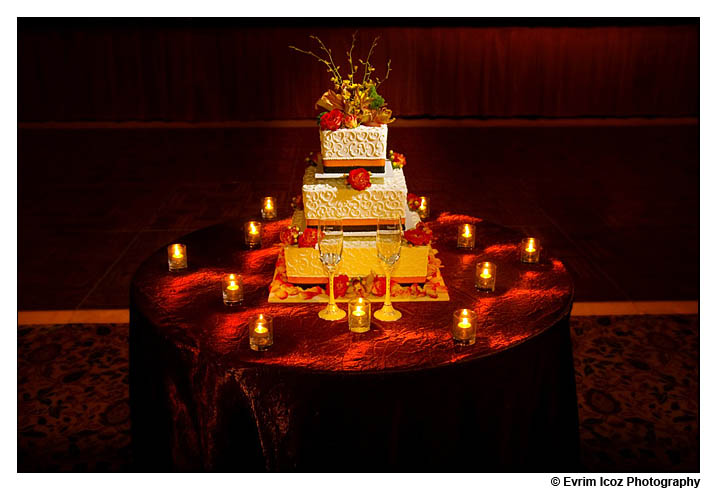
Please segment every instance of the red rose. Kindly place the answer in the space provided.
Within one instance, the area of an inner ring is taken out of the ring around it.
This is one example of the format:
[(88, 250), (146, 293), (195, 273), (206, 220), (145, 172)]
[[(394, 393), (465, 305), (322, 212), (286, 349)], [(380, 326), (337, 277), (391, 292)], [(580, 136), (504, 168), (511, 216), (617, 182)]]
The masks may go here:
[(390, 151), (390, 159), (392, 163), (392, 167), (396, 169), (397, 168), (403, 168), (403, 167), (406, 163), (406, 159), (404, 155), (400, 153), (396, 152)]
[(404, 233), (404, 237), (412, 244), (417, 246), (426, 245), (430, 244), (433, 234), (430, 228), (424, 222), (420, 222), (414, 229), (408, 230)]
[(382, 276), (376, 276), (372, 285), (371, 292), (376, 296), (381, 297), (385, 295), (386, 291), (386, 278)]
[(284, 245), (295, 245), (298, 241), (299, 231), (298, 227), (294, 226), (290, 226), (280, 231), (280, 236), (279, 234), (280, 242)]
[(301, 194), (296, 196), (291, 199), (291, 205), (292, 209), (297, 210), (303, 210), (303, 197)]
[(417, 195), (413, 193), (408, 193), (407, 196), (407, 203), (410, 210), (415, 211), (420, 207), (421, 203), (421, 198)]
[(306, 228), (303, 232), (298, 239), (298, 243), (299, 247), (314, 247), (317, 243), (317, 233), (316, 229)]
[(320, 119), (320, 126), (322, 130), (329, 130), (333, 131), (340, 128), (344, 117), (343, 113), (338, 109), (333, 109), (333, 110), (324, 114)]
[(348, 289), (349, 283), (349, 277), (345, 274), (334, 277), (334, 291), (335, 297), (341, 297), (345, 295)]
[(366, 189), (371, 186), (370, 177), (370, 173), (366, 169), (362, 168), (350, 170), (347, 180), (347, 183), (353, 188), (360, 191)]

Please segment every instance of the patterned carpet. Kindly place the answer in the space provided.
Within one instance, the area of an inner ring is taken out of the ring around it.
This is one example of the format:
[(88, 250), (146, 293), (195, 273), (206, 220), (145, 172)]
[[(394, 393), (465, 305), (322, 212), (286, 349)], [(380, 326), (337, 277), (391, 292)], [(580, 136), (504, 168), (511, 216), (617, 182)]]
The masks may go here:
[[(579, 406), (582, 463), (586, 471), (601, 472), (695, 472), (699, 470), (698, 370), (699, 316), (615, 316), (611, 317), (576, 317), (571, 320)], [(26, 326), (18, 328), (18, 472), (69, 471), (131, 471), (129, 404), (128, 397), (128, 326), (124, 324), (100, 325), (74, 325), (60, 326)]]

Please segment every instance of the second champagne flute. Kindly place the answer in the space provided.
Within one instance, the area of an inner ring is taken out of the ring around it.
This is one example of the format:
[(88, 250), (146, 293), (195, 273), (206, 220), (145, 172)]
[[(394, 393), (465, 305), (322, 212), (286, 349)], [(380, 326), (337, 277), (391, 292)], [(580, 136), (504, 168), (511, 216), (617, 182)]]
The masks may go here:
[(329, 302), (327, 306), (317, 314), (319, 317), (326, 320), (338, 320), (342, 319), (346, 316), (346, 312), (339, 308), (335, 302), (334, 291), (334, 276), (338, 265), (341, 260), (343, 249), (343, 229), (341, 220), (320, 220), (318, 234), (318, 244), (320, 260), (329, 273)]
[(376, 238), (377, 254), (384, 267), (386, 275), (386, 288), (384, 306), (379, 310), (375, 312), (374, 317), (379, 320), (386, 321), (394, 321), (399, 320), (402, 316), (401, 312), (393, 308), (391, 302), (391, 284), (390, 279), (392, 269), (400, 257), (402, 236), (402, 225), (400, 216), (396, 215), (388, 219), (383, 219), (378, 222), (377, 227), (377, 234)]

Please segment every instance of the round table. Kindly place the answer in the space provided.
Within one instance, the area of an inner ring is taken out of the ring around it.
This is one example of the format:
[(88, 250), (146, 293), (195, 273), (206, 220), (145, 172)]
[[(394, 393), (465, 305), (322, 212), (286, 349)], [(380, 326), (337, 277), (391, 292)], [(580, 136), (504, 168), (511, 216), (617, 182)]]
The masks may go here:
[[(544, 253), (539, 265), (519, 262), (519, 233), (469, 216), (444, 213), (430, 223), (451, 301), (395, 303), (404, 316), (394, 324), (373, 320), (370, 332), (359, 334), (349, 332), (346, 319), (329, 323), (316, 317), (323, 304), (271, 304), (266, 301), (279, 248), (278, 233), (290, 220), (265, 223), (262, 249), (246, 250), (243, 245), (243, 222), (230, 222), (202, 229), (177, 240), (187, 245), (188, 271), (168, 273), (166, 249), (159, 249), (140, 266), (130, 285), (130, 385), (134, 460), (139, 470), (326, 471), (569, 471), (578, 469), (578, 420), (569, 325), (574, 286), (562, 262)], [(477, 342), (471, 346), (455, 346), (449, 330), (454, 309), (475, 308), (479, 324)], [(247, 319), (260, 312), (274, 315), (274, 346), (266, 353), (249, 350)], [(226, 271), (244, 275), (245, 305), (235, 308), (223, 306), (219, 280)], [(496, 292), (479, 294), (473, 286), (476, 260), (490, 260), (498, 265)], [(476, 249), (467, 252), (456, 249), (457, 226), (462, 223), (476, 223)]]

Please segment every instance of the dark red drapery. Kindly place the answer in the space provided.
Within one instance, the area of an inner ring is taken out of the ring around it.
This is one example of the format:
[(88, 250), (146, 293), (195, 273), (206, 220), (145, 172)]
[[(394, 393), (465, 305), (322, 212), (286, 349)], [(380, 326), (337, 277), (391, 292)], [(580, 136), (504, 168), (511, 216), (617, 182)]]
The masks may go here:
[[(310, 48), (309, 34), (319, 35), (337, 54), (345, 51), (355, 28), (259, 27), (170, 25), (122, 22), (99, 27), (81, 23), (63, 27), (61, 22), (35, 25), (25, 20), (18, 25), (18, 113), (20, 121), (212, 121), (309, 118), (315, 116), (314, 101), (329, 87), (328, 74), (319, 62), (288, 49), (289, 44)], [(374, 55), (378, 73), (383, 75), (386, 59), (391, 56), (393, 72), (380, 91), (398, 116), (480, 117), (697, 116), (698, 110), (699, 56), (699, 25), (670, 23), (666, 25), (576, 26), (395, 27), (359, 29), (360, 52), (363, 56), (375, 34), (383, 37)]]

